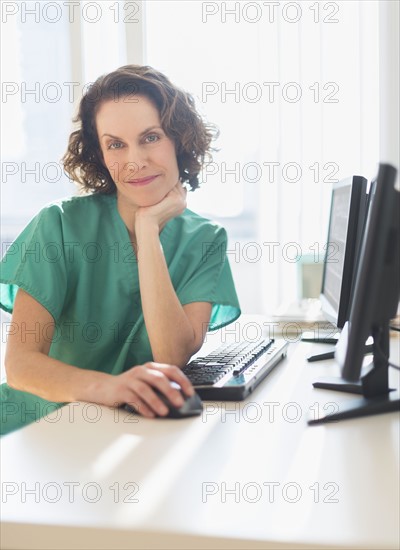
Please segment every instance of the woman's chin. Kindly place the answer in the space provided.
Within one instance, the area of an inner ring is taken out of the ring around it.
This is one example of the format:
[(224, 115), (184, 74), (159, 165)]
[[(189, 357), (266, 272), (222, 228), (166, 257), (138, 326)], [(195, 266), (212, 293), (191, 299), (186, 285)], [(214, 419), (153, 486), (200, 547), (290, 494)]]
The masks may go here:
[(148, 207), (153, 206), (161, 202), (166, 196), (171, 189), (155, 189), (151, 190), (142, 188), (139, 192), (135, 189), (133, 193), (129, 188), (128, 193), (125, 189), (124, 192), (120, 194), (120, 198), (129, 205), (133, 208)]
[(145, 196), (138, 197), (137, 195), (133, 197), (128, 193), (120, 194), (120, 200), (122, 199), (123, 202), (134, 209), (142, 207), (147, 207), (152, 206), (156, 204), (162, 200), (162, 196), (159, 197), (156, 193), (152, 193)]
[(161, 198), (155, 197), (149, 197), (148, 199), (144, 199), (136, 202), (136, 206), (139, 207), (150, 207), (155, 205), (159, 203), (163, 198), (162, 196)]
[(138, 207), (148, 207), (153, 206), (161, 202), (165, 198), (169, 191), (161, 190), (159, 189), (153, 192), (144, 194), (145, 195), (140, 197), (136, 196), (135, 198), (135, 202)]

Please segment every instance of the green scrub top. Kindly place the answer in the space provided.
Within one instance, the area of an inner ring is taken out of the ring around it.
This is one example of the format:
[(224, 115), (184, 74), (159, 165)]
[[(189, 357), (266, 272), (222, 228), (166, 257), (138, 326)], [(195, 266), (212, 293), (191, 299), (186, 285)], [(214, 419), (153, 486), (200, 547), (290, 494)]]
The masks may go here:
[[(76, 196), (50, 204), (39, 212), (9, 247), (1, 262), (0, 294), (0, 307), (11, 313), (18, 288), (22, 288), (45, 307), (53, 317), (55, 325), (49, 356), (78, 367), (117, 375), (130, 368), (152, 360), (152, 354), (142, 312), (137, 263), (127, 229), (118, 211), (116, 195), (93, 194), (84, 196)], [(194, 302), (212, 302), (212, 311), (208, 330), (216, 330), (236, 320), (240, 315), (240, 308), (226, 252), (227, 236), (224, 228), (186, 209), (183, 214), (170, 220), (160, 233), (160, 239), (173, 286), (182, 305)], [(10, 388), (6, 383), (0, 386), (1, 410), (1, 434), (7, 433), (32, 422), (64, 404), (47, 401), (35, 395)]]

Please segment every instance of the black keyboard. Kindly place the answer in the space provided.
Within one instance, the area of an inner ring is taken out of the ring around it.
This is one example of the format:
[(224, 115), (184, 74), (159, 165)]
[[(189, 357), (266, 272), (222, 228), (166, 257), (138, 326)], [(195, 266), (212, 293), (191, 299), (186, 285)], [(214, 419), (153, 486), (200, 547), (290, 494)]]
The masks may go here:
[(244, 400), (253, 390), (286, 355), (288, 343), (282, 340), (263, 339), (255, 341), (242, 341), (238, 343), (231, 343), (225, 344), (203, 357), (197, 357), (183, 368), (183, 372), (189, 379), (202, 399), (209, 400)]

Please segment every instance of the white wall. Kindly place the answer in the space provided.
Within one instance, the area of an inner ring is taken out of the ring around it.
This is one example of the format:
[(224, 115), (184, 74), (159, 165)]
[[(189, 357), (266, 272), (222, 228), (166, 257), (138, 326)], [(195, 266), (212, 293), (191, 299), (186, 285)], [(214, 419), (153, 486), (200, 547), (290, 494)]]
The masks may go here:
[[(380, 57), (380, 161), (392, 164), (399, 170), (400, 166), (399, 114), (399, 81), (400, 77), (399, 70), (400, 57), (399, 52), (399, 27), (400, 14), (399, 12), (399, 1), (381, 0), (379, 7), (380, 29), (379, 51)], [(400, 190), (398, 171), (396, 185)]]

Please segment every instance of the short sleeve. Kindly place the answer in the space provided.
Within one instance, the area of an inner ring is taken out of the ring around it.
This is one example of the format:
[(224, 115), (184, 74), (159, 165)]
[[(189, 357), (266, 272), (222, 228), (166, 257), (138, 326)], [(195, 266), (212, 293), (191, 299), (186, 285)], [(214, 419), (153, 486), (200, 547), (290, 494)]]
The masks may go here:
[(226, 254), (227, 244), (227, 235), (224, 228), (220, 227), (215, 231), (201, 234), (197, 238), (190, 241), (189, 248), (191, 261), (186, 263), (185, 275), (177, 289), (177, 295), (182, 305), (194, 302), (212, 302), (212, 311), (208, 330), (216, 330), (236, 320), (241, 314), (240, 307), (228, 259)]
[(0, 307), (6, 311), (12, 314), (15, 298), (18, 288), (22, 288), (46, 308), (57, 322), (62, 310), (66, 294), (67, 278), (60, 211), (60, 207), (56, 205), (49, 205), (33, 218), (13, 243), (6, 243), (6, 251), (1, 262), (0, 287)]

